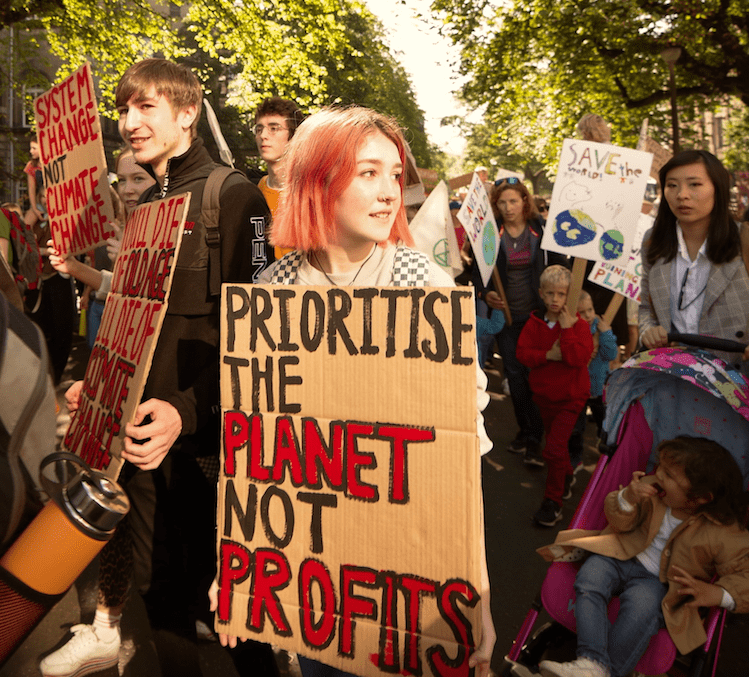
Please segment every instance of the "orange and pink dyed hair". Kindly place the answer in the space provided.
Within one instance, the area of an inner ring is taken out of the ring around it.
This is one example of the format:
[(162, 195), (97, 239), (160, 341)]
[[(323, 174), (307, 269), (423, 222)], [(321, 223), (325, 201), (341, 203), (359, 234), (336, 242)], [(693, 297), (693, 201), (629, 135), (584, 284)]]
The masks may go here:
[[(276, 246), (308, 251), (327, 249), (335, 234), (334, 204), (353, 179), (356, 171), (356, 155), (370, 135), (380, 133), (395, 144), (404, 167), (406, 163), (405, 141), (395, 121), (367, 108), (353, 106), (344, 108), (328, 108), (309, 117), (301, 124), (288, 146), (285, 158), (286, 177), (281, 202), (273, 224), (271, 242)], [(401, 200), (394, 224), (387, 242), (412, 244), (404, 207)], [(400, 181), (402, 193), (403, 175)]]

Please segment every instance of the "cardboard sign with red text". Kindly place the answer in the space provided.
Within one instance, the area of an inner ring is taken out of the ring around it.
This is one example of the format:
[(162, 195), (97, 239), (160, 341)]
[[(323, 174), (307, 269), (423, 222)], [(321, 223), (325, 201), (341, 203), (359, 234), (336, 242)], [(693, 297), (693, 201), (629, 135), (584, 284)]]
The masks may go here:
[(222, 296), (221, 392), (223, 425), (218, 509), (219, 597), (216, 631), (269, 642), (361, 676), (389, 674), (468, 675), (468, 657), (481, 638), (480, 570), (481, 488), (476, 419), (475, 313), (473, 292), (465, 288), (392, 288), (224, 285)]
[(63, 447), (115, 480), (123, 463), (121, 456), (125, 425), (134, 420), (135, 411), (141, 399), (168, 302), (174, 265), (177, 260), (190, 197), (189, 192), (138, 206), (129, 217), (113, 272), (111, 290), (107, 298), (101, 322), (86, 370), (78, 409), (63, 440)]
[(51, 235), (56, 248), (63, 253), (77, 254), (89, 251), (115, 235), (111, 223), (114, 219), (114, 211), (108, 183), (108, 173), (90, 64), (85, 62), (76, 72), (34, 100), (34, 109)]

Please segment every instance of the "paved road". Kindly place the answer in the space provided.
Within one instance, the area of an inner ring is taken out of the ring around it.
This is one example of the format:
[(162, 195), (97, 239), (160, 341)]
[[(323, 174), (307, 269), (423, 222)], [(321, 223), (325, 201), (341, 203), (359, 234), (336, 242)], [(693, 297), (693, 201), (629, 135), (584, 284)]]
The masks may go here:
[[(493, 663), (494, 670), (498, 672), (522, 621), (540, 587), (546, 567), (534, 549), (553, 540), (556, 531), (568, 524), (597, 458), (589, 425), (584, 460), (586, 466), (573, 490), (573, 498), (564, 505), (564, 520), (554, 529), (534, 527), (530, 517), (538, 507), (543, 493), (544, 470), (524, 466), (521, 457), (509, 453), (504, 449), (517, 432), (509, 399), (500, 393), (499, 372), (492, 369), (489, 373), (492, 399), (485, 415), (489, 434), (495, 444), (494, 450), (485, 457), (483, 468), (488, 557), (492, 590), (492, 608), (498, 637)], [(102, 677), (163, 677), (187, 674), (172, 667), (187, 656), (192, 668), (197, 664), (205, 677), (238, 677), (223, 649), (215, 643), (202, 642), (197, 651), (173, 641), (167, 644), (172, 653), (164, 662), (170, 668), (162, 670), (153, 647), (153, 638), (140, 599), (134, 594), (125, 610), (123, 617), (124, 646), (119, 667), (98, 673)], [(38, 677), (38, 657), (59, 642), (68, 627), (82, 618), (90, 622), (95, 608), (96, 564), (87, 570), (78, 583), (43, 621), (0, 672), (0, 677)], [(745, 639), (749, 636), (749, 623), (746, 616), (733, 616), (726, 632), (717, 675), (723, 677), (749, 677), (749, 662)], [(67, 374), (71, 378), (82, 377), (88, 351), (77, 341)], [(278, 654), (284, 677), (298, 677), (296, 662), (288, 663), (286, 654)]]

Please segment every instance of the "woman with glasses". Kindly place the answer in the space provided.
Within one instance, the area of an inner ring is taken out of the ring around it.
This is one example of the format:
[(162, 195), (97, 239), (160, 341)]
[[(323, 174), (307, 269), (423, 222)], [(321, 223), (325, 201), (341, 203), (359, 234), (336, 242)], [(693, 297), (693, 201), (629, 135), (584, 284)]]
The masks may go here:
[[(642, 251), (643, 270), (639, 319), (640, 342), (647, 349), (668, 345), (668, 331), (707, 335), (743, 342), (747, 341), (747, 319), (749, 315), (749, 276), (742, 259), (738, 226), (729, 214), (730, 176), (718, 159), (707, 151), (689, 150), (678, 154), (662, 167), (659, 174), (663, 195), (653, 228), (644, 235)], [(712, 351), (730, 364), (738, 364), (742, 354)]]
[[(496, 180), (490, 195), (490, 200), (500, 233), (500, 245), (496, 265), (504, 290), (512, 320), (512, 324), (506, 324), (496, 338), (505, 376), (507, 380), (519, 431), (507, 451), (525, 454), (524, 460), (527, 465), (544, 466), (539, 446), (543, 435), (543, 424), (537, 407), (533, 401), (528, 379), (528, 369), (516, 359), (516, 348), (519, 335), (531, 312), (536, 309), (543, 310), (544, 306), (539, 294), (541, 273), (547, 265), (545, 252), (541, 247), (543, 221), (538, 214), (534, 200), (525, 185), (516, 177)], [(486, 290), (477, 294), (491, 309), (505, 310), (504, 303), (491, 282)]]

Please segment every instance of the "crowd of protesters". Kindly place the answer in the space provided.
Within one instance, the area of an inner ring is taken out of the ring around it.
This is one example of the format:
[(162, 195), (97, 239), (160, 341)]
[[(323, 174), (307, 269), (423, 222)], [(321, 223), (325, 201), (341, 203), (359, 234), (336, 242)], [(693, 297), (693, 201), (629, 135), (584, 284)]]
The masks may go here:
[[(177, 265), (169, 307), (135, 423), (128, 424), (121, 481), (134, 508), (101, 555), (98, 605), (93, 623), (73, 626), (70, 640), (41, 659), (41, 671), (47, 677), (65, 677), (116, 666), (120, 650), (122, 610), (131, 587), (143, 596), (151, 626), (192, 638), (211, 635), (211, 609), (215, 609), (215, 514), (219, 420), (210, 403), (218, 401), (218, 298), (195, 291), (210, 288), (208, 257), (184, 250)], [(259, 153), (269, 170), (258, 186), (235, 174), (220, 193), (221, 281), (346, 286), (391, 284), (400, 265), (422, 266), (426, 285), (445, 287), (455, 282), (413, 249), (402, 194), (409, 149), (401, 131), (391, 119), (362, 107), (330, 108), (305, 118), (295, 102), (271, 96), (257, 109), (253, 127)], [(569, 261), (540, 247), (550, 204), (514, 176), (483, 177), (501, 236), (496, 267), (500, 283), (483, 284), (466, 245), (465, 283), (474, 285), (479, 316), (506, 310), (513, 320), (478, 341), (477, 367), (491, 365), (496, 348), (518, 430), (506, 451), (521, 455), (530, 472), (547, 470), (542, 506), (530, 517), (538, 527), (552, 527), (561, 520), (561, 508), (582, 465), (582, 435), (589, 408), (600, 437), (605, 413), (601, 388), (610, 369), (618, 366), (618, 344), (630, 341), (601, 318), (607, 298), (583, 291), (576, 308), (568, 308)], [(749, 274), (742, 258), (738, 224), (729, 212), (730, 176), (717, 158), (704, 151), (682, 151), (663, 166), (659, 174), (662, 195), (652, 227), (642, 240), (643, 275), (636, 341), (645, 349), (666, 346), (671, 329), (741, 341), (748, 335)], [(191, 70), (159, 58), (136, 63), (123, 76), (115, 94), (124, 146), (114, 166), (119, 235), (137, 204), (187, 190), (200, 193), (215, 165), (196, 132), (202, 99), (201, 87)], [(31, 203), (23, 218), (35, 231), (45, 264), (40, 302), (30, 317), (41, 326), (48, 344), (55, 384), (61, 380), (70, 352), (77, 311), (86, 312), (88, 345), (93, 347), (119, 247), (116, 237), (84, 259), (63, 255), (50, 241), (37, 142), (33, 138), (25, 171)], [(240, 674), (278, 674), (271, 646), (222, 635)], [(495, 635), (488, 603), (490, 588), (483, 541), (477, 554), (482, 564), (481, 595), (484, 600), (481, 639), (470, 660), (482, 677), (488, 675)], [(477, 434), (482, 455), (491, 449), (481, 413), (488, 403), (486, 375), (478, 368)], [(611, 137), (601, 116), (589, 115), (580, 120), (579, 135), (605, 144)], [(617, 508), (624, 513), (653, 493), (634, 481)], [(299, 657), (304, 677), (348, 674), (316, 661)], [(582, 653), (601, 675), (624, 674), (600, 652)], [(744, 612), (747, 583), (743, 581), (718, 603)], [(74, 416), (80, 402), (80, 382), (67, 391), (66, 402)], [(202, 216), (196, 199), (187, 218), (200, 234)], [(746, 354), (720, 352), (718, 356), (741, 369)], [(589, 674), (570, 668), (547, 667), (552, 675)], [(258, 275), (250, 263), (261, 250), (266, 269)], [(0, 230), (0, 245), (7, 261), (7, 235)], [(690, 517), (705, 500), (677, 514)], [(749, 550), (739, 568), (749, 573)]]

